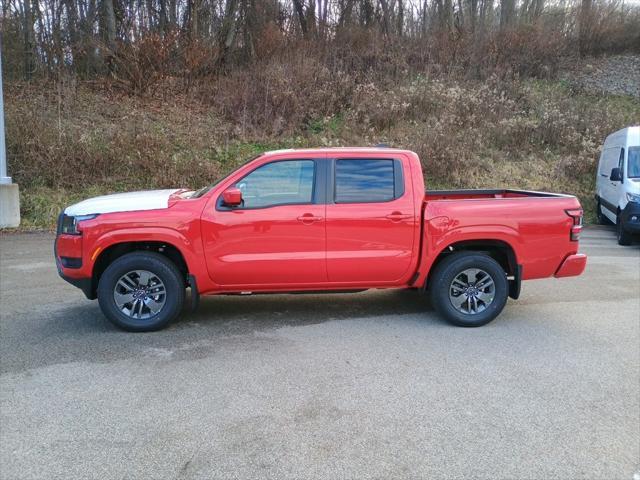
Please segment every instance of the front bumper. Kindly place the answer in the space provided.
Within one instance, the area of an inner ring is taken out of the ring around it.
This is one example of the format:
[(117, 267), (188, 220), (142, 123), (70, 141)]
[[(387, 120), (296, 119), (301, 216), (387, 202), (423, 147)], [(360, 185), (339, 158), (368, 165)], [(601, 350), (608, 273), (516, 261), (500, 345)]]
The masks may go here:
[(621, 217), (622, 225), (624, 230), (633, 233), (640, 233), (640, 203), (632, 202), (628, 202), (626, 206), (621, 213)]
[(58, 242), (60, 237), (57, 236), (54, 243), (54, 256), (58, 273), (61, 278), (77, 288), (81, 289), (87, 298), (91, 300), (96, 298), (95, 290), (93, 287), (93, 280), (91, 277), (87, 278), (76, 278), (65, 274), (63, 266), (61, 262), (61, 258), (58, 254)]
[(587, 260), (587, 256), (584, 254), (574, 254), (566, 257), (554, 275), (557, 278), (568, 277), (573, 276), (577, 276), (583, 273), (586, 267)]

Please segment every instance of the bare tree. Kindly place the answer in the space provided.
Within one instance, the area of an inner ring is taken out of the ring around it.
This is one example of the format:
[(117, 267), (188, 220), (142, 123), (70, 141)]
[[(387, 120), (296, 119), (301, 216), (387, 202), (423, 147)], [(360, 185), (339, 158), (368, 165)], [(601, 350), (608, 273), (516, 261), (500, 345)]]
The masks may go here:
[(516, 14), (515, 5), (515, 0), (501, 0), (500, 11), (500, 27), (503, 29), (511, 27), (514, 23)]
[(100, 23), (102, 32), (102, 39), (106, 48), (105, 57), (105, 61), (109, 71), (113, 71), (114, 66), (113, 57), (116, 45), (116, 21), (114, 9), (113, 0), (102, 0), (101, 7), (101, 19)]

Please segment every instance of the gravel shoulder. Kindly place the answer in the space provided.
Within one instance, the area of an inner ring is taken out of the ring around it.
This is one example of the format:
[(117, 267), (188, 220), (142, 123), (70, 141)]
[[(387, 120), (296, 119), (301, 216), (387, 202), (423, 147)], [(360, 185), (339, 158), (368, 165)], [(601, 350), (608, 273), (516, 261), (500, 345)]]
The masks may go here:
[(575, 59), (567, 65), (562, 73), (561, 78), (575, 86), (590, 92), (599, 94), (628, 95), (640, 98), (640, 54), (624, 54), (600, 57), (592, 57), (581, 59)]

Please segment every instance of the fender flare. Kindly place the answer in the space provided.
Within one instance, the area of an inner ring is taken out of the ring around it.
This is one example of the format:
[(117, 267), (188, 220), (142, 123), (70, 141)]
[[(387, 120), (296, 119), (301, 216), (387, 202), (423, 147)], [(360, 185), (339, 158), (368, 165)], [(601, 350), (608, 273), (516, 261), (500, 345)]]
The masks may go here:
[(183, 258), (187, 267), (189, 273), (197, 274), (198, 270), (198, 265), (197, 258), (201, 253), (197, 251), (197, 243), (192, 242), (185, 236), (178, 231), (167, 227), (136, 227), (113, 230), (101, 235), (91, 242), (91, 251), (87, 251), (87, 258), (89, 258), (91, 271), (93, 272), (97, 260), (104, 251), (113, 246), (118, 244), (136, 242), (158, 242), (170, 245), (179, 251)]
[[(474, 226), (453, 228), (444, 232), (440, 235), (427, 235), (423, 248), (423, 257), (425, 260), (419, 268), (420, 273), (414, 284), (426, 289), (426, 281), (436, 261), (445, 250), (456, 244), (463, 242), (493, 242), (505, 244), (513, 252), (514, 258), (514, 268), (516, 273), (518, 284), (521, 279), (522, 273), (522, 268), (518, 260), (520, 257), (519, 250), (522, 242), (520, 234), (514, 229), (510, 227), (500, 226), (495, 225), (493, 226), (483, 226), (483, 232), (474, 231)], [(519, 288), (514, 287), (513, 293), (515, 295), (519, 294)]]

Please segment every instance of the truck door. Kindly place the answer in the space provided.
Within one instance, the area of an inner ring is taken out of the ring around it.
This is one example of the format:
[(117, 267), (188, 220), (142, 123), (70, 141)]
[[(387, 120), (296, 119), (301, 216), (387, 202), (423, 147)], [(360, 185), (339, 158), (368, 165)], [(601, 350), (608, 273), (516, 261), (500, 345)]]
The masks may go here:
[(286, 288), (291, 285), (297, 288), (324, 283), (327, 279), (325, 257), (325, 228), (326, 218), (324, 198), (325, 159), (280, 159), (263, 163), (233, 184), (242, 191), (243, 205), (236, 207), (225, 207), (221, 193), (215, 204), (215, 211), (204, 212), (202, 217), (203, 239), (208, 270), (212, 280), (221, 286), (248, 290), (267, 286), (273, 288)]
[(398, 282), (407, 275), (412, 264), (416, 228), (419, 228), (419, 206), (414, 205), (409, 161), (405, 158), (386, 158), (372, 155), (365, 158), (337, 157), (330, 162), (329, 187), (327, 206), (327, 268), (329, 281), (350, 284), (386, 284)]

